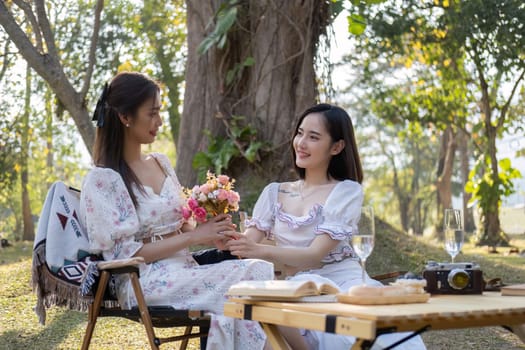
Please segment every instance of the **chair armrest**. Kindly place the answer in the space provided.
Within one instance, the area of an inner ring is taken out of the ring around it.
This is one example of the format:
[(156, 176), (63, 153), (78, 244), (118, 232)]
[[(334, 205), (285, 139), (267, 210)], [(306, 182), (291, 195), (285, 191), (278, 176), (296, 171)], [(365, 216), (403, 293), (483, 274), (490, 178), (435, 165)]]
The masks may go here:
[(136, 267), (141, 264), (146, 262), (145, 261), (143, 257), (133, 257), (131, 258), (125, 259), (121, 259), (109, 261), (102, 261), (97, 264), (99, 270), (105, 270), (116, 269), (124, 267)]

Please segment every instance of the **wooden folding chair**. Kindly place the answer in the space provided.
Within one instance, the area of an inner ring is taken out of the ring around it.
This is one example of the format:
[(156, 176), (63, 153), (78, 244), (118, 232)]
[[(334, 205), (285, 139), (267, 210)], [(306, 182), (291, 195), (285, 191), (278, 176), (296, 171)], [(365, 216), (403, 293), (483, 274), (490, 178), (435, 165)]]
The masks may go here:
[[(46, 260), (46, 239), (39, 240), (37, 235), (33, 252), (33, 259), (32, 278), (33, 288), (37, 295), (37, 307), (35, 308), (41, 323), (45, 323), (45, 309), (54, 306), (63, 306), (73, 310), (88, 312), (88, 322), (81, 349), (88, 350), (98, 317), (118, 317), (140, 322), (144, 325), (151, 349), (157, 350), (164, 343), (180, 341), (180, 349), (186, 349), (190, 338), (200, 338), (201, 348), (205, 348), (210, 322), (210, 318), (200, 310), (184, 310), (176, 309), (170, 306), (147, 306), (139, 280), (139, 265), (143, 262), (143, 258), (136, 258), (108, 261), (97, 261), (96, 266), (99, 276), (93, 287), (93, 293), (82, 296), (80, 283), (64, 277), (64, 274), (51, 269)], [(108, 287), (113, 275), (128, 274), (134, 291), (138, 306), (128, 310), (121, 308), (116, 298), (110, 294)], [(83, 261), (68, 261), (68, 265), (64, 266), (60, 271), (85, 271), (89, 261), (100, 259), (100, 257), (91, 256)], [(154, 328), (169, 328), (185, 327), (183, 335), (161, 338), (156, 336)], [(74, 210), (68, 210), (78, 203), (67, 203), (68, 211), (73, 213), (72, 217), (77, 219)], [(47, 220), (60, 220), (60, 215), (49, 215)], [(78, 190), (67, 188), (68, 192), (75, 191), (78, 199)], [(54, 195), (63, 201), (65, 195)], [(64, 190), (63, 184), (59, 182), (58, 188)]]

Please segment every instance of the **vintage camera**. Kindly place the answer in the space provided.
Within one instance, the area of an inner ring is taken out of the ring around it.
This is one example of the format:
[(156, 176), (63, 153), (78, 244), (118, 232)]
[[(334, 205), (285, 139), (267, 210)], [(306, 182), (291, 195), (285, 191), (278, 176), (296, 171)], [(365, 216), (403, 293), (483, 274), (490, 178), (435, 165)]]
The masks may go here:
[(429, 261), (426, 266), (423, 275), (427, 282), (426, 291), (432, 294), (482, 294), (483, 288), (483, 276), (479, 265), (472, 263), (441, 263)]

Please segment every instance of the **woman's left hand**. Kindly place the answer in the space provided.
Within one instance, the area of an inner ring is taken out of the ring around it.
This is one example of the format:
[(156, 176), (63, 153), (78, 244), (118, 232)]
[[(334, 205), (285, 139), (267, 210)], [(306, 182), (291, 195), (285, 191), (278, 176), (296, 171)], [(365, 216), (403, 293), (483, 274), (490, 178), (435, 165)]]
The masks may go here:
[(235, 232), (235, 234), (224, 234), (232, 238), (232, 239), (226, 242), (226, 249), (230, 250), (231, 254), (246, 258), (260, 258), (261, 253), (260, 250), (260, 245), (255, 242), (244, 235), (239, 233)]
[(222, 250), (228, 250), (227, 246), (226, 248), (226, 243), (231, 239), (227, 237), (223, 237), (225, 238), (218, 239), (213, 241), (213, 243), (217, 249)]

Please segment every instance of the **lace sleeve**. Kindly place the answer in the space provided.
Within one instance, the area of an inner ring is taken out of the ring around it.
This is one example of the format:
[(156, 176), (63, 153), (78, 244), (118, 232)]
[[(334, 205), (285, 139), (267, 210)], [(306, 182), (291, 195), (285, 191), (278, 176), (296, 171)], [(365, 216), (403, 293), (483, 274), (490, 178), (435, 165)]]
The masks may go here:
[(111, 169), (103, 168), (95, 168), (89, 172), (84, 181), (81, 194), (80, 205), (81, 220), (88, 234), (91, 249), (104, 253), (104, 258), (110, 260), (120, 258), (128, 258), (134, 255), (142, 246), (142, 242), (136, 242), (134, 237), (139, 229), (139, 221), (135, 208), (123, 181), (120, 175)]
[(321, 223), (316, 227), (316, 234), (328, 234), (333, 240), (344, 240), (350, 238), (351, 235), (357, 222), (363, 200), (363, 192), (360, 184), (346, 179), (345, 181), (335, 186), (337, 186), (327, 199), (322, 214), (323, 218)]
[(246, 222), (246, 227), (255, 227), (266, 234), (266, 238), (272, 239), (275, 218), (275, 214), (274, 210), (277, 199), (278, 183), (271, 183), (264, 188), (255, 205), (252, 218)]

